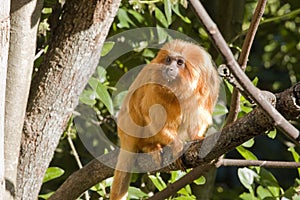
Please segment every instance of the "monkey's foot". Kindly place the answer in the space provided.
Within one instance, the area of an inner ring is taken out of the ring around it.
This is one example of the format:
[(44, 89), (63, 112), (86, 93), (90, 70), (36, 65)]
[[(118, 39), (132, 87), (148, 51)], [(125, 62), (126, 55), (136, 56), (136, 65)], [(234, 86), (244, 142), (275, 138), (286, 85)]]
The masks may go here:
[(175, 163), (179, 168), (180, 170), (186, 172), (186, 169), (184, 164), (182, 160), (180, 159), (182, 158), (178, 158), (175, 162)]

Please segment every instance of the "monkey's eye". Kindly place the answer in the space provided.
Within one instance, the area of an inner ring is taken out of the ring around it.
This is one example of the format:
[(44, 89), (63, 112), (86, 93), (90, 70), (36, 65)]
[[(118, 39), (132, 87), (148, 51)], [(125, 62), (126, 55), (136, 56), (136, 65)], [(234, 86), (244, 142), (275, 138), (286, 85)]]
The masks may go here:
[(177, 62), (178, 67), (179, 66), (183, 66), (185, 63), (183, 59), (178, 59)]
[(172, 61), (171, 57), (167, 56), (165, 62), (167, 63), (165, 64), (170, 64)]

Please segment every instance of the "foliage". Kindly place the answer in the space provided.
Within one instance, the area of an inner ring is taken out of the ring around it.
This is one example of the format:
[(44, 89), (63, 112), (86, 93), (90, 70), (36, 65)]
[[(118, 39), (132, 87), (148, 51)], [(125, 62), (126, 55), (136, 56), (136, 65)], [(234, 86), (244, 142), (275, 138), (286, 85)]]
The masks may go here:
[[(260, 88), (276, 92), (285, 88), (298, 81), (300, 77), (299, 59), (300, 43), (300, 0), (281, 1), (269, 0), (249, 60), (246, 72), (256, 85)], [(162, 42), (168, 37), (162, 28), (172, 29), (185, 34), (201, 44), (204, 48), (212, 50), (212, 46), (206, 33), (190, 7), (187, 0), (132, 0), (123, 1), (110, 31), (110, 36), (135, 28), (144, 27), (158, 27), (158, 37)], [(108, 69), (100, 65), (80, 97), (80, 102), (92, 108), (95, 112), (99, 123), (107, 136), (116, 143), (117, 139), (115, 124), (113, 120), (116, 115), (126, 91), (114, 96), (113, 93), (118, 89), (115, 85), (124, 73), (140, 65), (148, 63), (155, 55), (156, 50), (149, 48), (147, 43), (137, 44), (133, 42), (129, 44), (134, 50), (114, 60)], [(297, 194), (300, 183), (300, 168), (296, 176), (294, 171), (287, 176), (267, 170), (261, 167), (251, 167), (249, 168), (240, 168), (232, 174), (226, 175), (226, 171), (220, 171), (216, 179), (214, 199), (298, 199)], [(279, 159), (299, 161), (298, 149), (290, 146), (275, 130), (271, 130), (265, 137), (253, 139), (236, 148), (236, 151), (229, 153), (228, 157), (235, 156), (250, 160), (265, 159)], [(174, 171), (169, 174), (161, 173), (150, 175), (144, 174), (134, 175), (129, 193), (130, 199), (141, 199), (165, 188), (170, 184), (182, 177), (185, 173), (180, 171)], [(46, 0), (44, 4), (37, 46), (37, 52), (45, 52), (51, 36), (51, 32), (55, 31), (55, 18), (60, 18), (54, 14), (62, 7), (59, 0)], [(69, 154), (69, 148), (64, 137), (61, 141), (51, 165), (65, 161), (59, 168), (49, 168), (45, 176), (45, 182), (54, 179), (62, 181), (67, 177), (61, 176), (64, 170), (69, 174), (77, 169), (65, 163), (73, 159)], [(228, 42), (232, 49), (239, 51), (241, 47), (241, 41), (247, 31), (257, 1), (247, 0), (244, 7), (245, 11), (241, 32)], [(100, 197), (107, 197), (113, 178), (109, 178), (91, 188), (90, 193)], [(171, 199), (196, 199), (191, 186), (187, 185), (175, 194)], [(93, 157), (84, 149), (79, 137), (75, 135), (74, 140), (81, 159), (86, 163)], [(241, 96), (239, 118), (252, 110), (254, 106)], [(58, 187), (59, 183), (50, 184), (53, 180), (43, 185), (42, 193), (53, 191)], [(102, 53), (103, 59), (114, 47), (114, 42), (106, 41)], [(229, 104), (233, 87), (225, 81), (227, 100)], [(218, 105), (215, 114), (223, 114), (228, 111), (228, 107)], [(44, 53), (34, 62), (37, 71), (43, 59)], [(225, 180), (237, 176), (240, 182), (229, 183)], [(205, 184), (205, 179), (200, 177), (193, 184)], [(215, 63), (222, 64), (222, 59), (218, 58)], [(41, 195), (40, 198), (47, 199), (50, 194), (48, 195)], [(283, 141), (284, 145), (276, 143), (277, 140)]]

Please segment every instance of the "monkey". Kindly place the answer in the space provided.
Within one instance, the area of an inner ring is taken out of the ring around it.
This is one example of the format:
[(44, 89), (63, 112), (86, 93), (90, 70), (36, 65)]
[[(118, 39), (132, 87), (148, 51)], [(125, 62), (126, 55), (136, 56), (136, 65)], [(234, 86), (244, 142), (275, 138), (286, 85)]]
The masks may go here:
[(209, 54), (200, 46), (193, 43), (176, 39), (165, 44), (159, 51), (156, 57), (140, 71), (137, 77), (130, 87), (121, 107), (117, 118), (118, 130), (118, 134), (120, 141), (120, 150), (114, 175), (114, 178), (110, 194), (110, 200), (125, 200), (126, 198), (131, 176), (131, 169), (133, 168), (135, 153), (149, 153), (153, 158), (155, 165), (160, 165), (162, 161), (161, 154), (163, 147), (170, 146), (174, 158), (178, 157), (183, 149), (184, 142), (203, 138), (208, 127), (212, 122), (212, 113), (219, 94), (220, 79)]

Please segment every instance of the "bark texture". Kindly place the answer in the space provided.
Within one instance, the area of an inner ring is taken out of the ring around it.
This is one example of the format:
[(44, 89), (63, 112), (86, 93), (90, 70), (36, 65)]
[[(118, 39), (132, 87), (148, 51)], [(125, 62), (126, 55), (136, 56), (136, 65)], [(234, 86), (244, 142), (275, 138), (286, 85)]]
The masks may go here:
[(5, 105), (5, 95), (6, 79), (8, 60), (9, 39), (10, 23), (9, 10), (10, 12), (10, 2), (11, 1), (7, 0), (2, 2), (0, 5), (0, 199), (4, 199), (5, 191), (4, 162), (4, 125)]
[[(275, 125), (259, 107), (254, 110), (235, 122), (223, 129), (220, 133), (216, 133), (206, 137), (206, 139), (193, 142), (189, 145), (187, 151), (183, 154), (181, 158), (186, 168), (199, 168), (199, 176), (209, 168), (214, 167), (210, 162), (217, 159), (222, 155), (230, 151), (239, 145), (245, 142), (251, 138), (263, 134)], [(76, 172), (69, 177), (51, 197), (50, 200), (57, 200), (62, 199), (70, 200), (75, 199), (78, 197), (87, 189), (107, 178), (113, 175), (113, 169), (101, 163), (106, 163), (110, 162), (110, 165), (116, 163), (118, 151), (113, 151), (107, 154), (106, 154), (99, 160), (95, 159), (81, 169)], [(296, 102), (300, 102), (300, 81), (299, 83), (283, 92), (276, 94), (277, 100), (274, 95), (266, 92), (265, 98), (275, 106), (281, 113), (285, 112), (285, 116), (289, 116), (289, 120), (297, 119), (300, 114), (300, 105)], [(151, 160), (150, 156), (148, 161), (143, 157), (137, 160), (137, 166), (143, 169), (147, 169)], [(172, 165), (160, 170), (162, 171), (179, 170), (179, 166), (172, 164)], [(169, 156), (163, 156), (163, 158), (167, 158)], [(202, 168), (206, 170), (201, 170)]]
[(20, 158), (18, 170), (18, 186), (17, 195), (18, 199), (37, 199), (38, 193), (41, 186), (44, 174), (52, 158), (55, 149), (66, 126), (70, 116), (78, 103), (78, 98), (90, 77), (93, 73), (99, 61), (101, 49), (115, 15), (119, 6), (120, 0), (69, 0), (64, 5), (62, 17), (53, 33), (53, 37), (43, 63), (40, 68), (32, 83), (26, 114), (21, 145)]
[(6, 85), (5, 119), (5, 175), (7, 183), (6, 188), (7, 186), (8, 192), (5, 199), (14, 199), (16, 187), (16, 182), (18, 162), (19, 152), (26, 107), (27, 103), (32, 74), (36, 45), (37, 30), (43, 1), (41, 0), (12, 0), (11, 3), (10, 19), (11, 24), (10, 35), (9, 54), (7, 74)]

